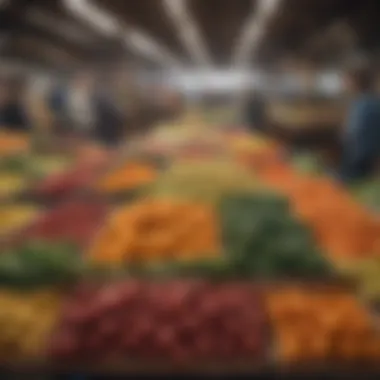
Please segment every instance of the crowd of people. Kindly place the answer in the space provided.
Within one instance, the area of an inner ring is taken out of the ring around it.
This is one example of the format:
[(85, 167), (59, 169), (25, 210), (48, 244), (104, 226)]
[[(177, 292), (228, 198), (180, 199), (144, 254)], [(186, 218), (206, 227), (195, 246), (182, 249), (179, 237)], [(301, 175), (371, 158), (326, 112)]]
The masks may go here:
[[(169, 88), (157, 87), (141, 88), (131, 71), (123, 67), (114, 67), (108, 71), (98, 72), (83, 69), (77, 70), (70, 75), (53, 83), (40, 97), (40, 114), (49, 115), (49, 128), (57, 134), (72, 134), (79, 137), (91, 138), (111, 146), (123, 140), (130, 134), (135, 134), (145, 130), (159, 121), (174, 117), (183, 110), (184, 103), (180, 95)], [(352, 99), (346, 117), (346, 121), (339, 138), (341, 155), (335, 168), (329, 168), (337, 178), (345, 182), (369, 177), (377, 171), (380, 155), (380, 98), (375, 89), (376, 81), (372, 71), (367, 68), (360, 68), (349, 72), (346, 76), (345, 86)], [(42, 123), (38, 118), (38, 112), (33, 112), (25, 97), (27, 82), (19, 77), (0, 78), (0, 128), (15, 131), (27, 131)], [(245, 98), (246, 102), (241, 114), (244, 124), (250, 127), (253, 132), (269, 133), (271, 127), (267, 109), (267, 102), (260, 92), (249, 90)], [(34, 103), (37, 96), (32, 93)]]
[[(167, 119), (173, 117), (181, 108), (181, 98), (175, 91), (169, 88), (156, 87), (144, 88), (139, 85), (131, 71), (123, 68), (113, 68), (112, 70), (99, 72), (83, 69), (79, 69), (67, 76), (53, 81), (43, 93), (33, 93), (28, 98), (27, 94), (33, 82), (19, 76), (5, 76), (0, 79), (0, 128), (12, 131), (27, 131), (33, 129), (35, 125), (40, 123), (39, 116), (43, 117), (49, 115), (50, 124), (49, 128), (56, 134), (73, 134), (77, 136), (95, 139), (105, 144), (114, 144), (130, 134), (145, 130), (154, 121)], [(39, 110), (35, 112), (36, 104), (40, 105)]]

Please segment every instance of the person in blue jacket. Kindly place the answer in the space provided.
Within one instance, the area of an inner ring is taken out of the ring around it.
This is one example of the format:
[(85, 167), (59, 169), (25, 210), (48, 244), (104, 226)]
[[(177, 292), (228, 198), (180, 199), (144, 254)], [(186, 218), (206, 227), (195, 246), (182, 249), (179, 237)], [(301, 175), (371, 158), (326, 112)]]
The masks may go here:
[(375, 92), (375, 78), (371, 70), (363, 68), (349, 72), (346, 78), (346, 84), (349, 90), (353, 93), (354, 97), (348, 113), (347, 123), (344, 130), (342, 141), (343, 149), (343, 153), (339, 171), (339, 177), (342, 181), (347, 182), (364, 179), (374, 174), (380, 158), (380, 98)]

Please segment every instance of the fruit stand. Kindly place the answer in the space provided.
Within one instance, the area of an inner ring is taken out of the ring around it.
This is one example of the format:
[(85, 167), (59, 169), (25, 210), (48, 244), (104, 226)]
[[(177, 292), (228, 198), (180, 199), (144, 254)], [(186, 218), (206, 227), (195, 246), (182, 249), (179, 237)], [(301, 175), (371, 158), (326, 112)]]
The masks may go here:
[[(364, 367), (380, 371), (380, 336), (373, 307), (380, 298), (376, 275), (380, 250), (380, 221), (375, 212), (368, 209), (355, 193), (310, 170), (302, 170), (284, 159), (283, 148), (259, 136), (251, 136), (242, 130), (199, 125), (200, 120), (183, 120), (157, 129), (143, 140), (137, 155), (99, 153), (93, 160), (83, 160), (79, 154), (69, 163), (59, 158), (58, 169), (33, 178), (21, 197), (9, 197), (6, 208), (0, 210), (2, 254), (0, 258), (0, 361), (2, 368), (97, 373), (256, 373), (283, 371), (312, 373), (334, 369), (357, 371)], [(25, 171), (18, 152), (0, 160), (10, 172)]]

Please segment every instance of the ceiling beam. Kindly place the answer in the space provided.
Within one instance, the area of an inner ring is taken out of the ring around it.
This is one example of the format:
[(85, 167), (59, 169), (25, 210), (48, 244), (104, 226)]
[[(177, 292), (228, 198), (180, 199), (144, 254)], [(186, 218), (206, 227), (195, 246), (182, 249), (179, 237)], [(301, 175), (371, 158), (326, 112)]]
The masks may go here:
[(242, 32), (237, 42), (233, 58), (234, 65), (244, 68), (248, 66), (253, 54), (264, 34), (267, 26), (268, 21), (276, 12), (283, 0), (257, 0), (257, 3), (253, 11), (242, 29)]
[(85, 46), (97, 44), (98, 40), (96, 36), (84, 27), (72, 20), (66, 20), (54, 13), (45, 9), (32, 9), (24, 16), (27, 23), (34, 26), (48, 31), (53, 34), (73, 43), (79, 46), (85, 47)]
[(210, 54), (207, 50), (203, 39), (200, 34), (198, 29), (196, 26), (188, 6), (186, 0), (164, 0), (163, 5), (168, 15), (178, 30), (180, 37), (192, 58), (201, 66), (209, 66), (211, 62)]
[(122, 23), (115, 17), (112, 16), (89, 0), (63, 0), (67, 9), (72, 12), (75, 16), (80, 18), (88, 23), (108, 36), (117, 39), (122, 39), (126, 46), (146, 58), (155, 60), (163, 65), (174, 66), (181, 66), (180, 61), (164, 46), (158, 43), (152, 38), (138, 30)]

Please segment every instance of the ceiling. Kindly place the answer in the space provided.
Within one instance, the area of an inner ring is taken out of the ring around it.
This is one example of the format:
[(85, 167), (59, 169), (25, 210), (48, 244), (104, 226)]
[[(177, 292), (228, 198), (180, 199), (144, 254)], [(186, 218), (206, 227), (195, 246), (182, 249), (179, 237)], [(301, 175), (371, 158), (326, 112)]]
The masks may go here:
[[(121, 33), (107, 33), (70, 11), (65, 5), (63, 0), (11, 0), (0, 7), (0, 47), (2, 57), (17, 59), (44, 67), (67, 69), (83, 64), (110, 62), (124, 59), (149, 68), (165, 66), (166, 61), (177, 62), (186, 67), (199, 67), (207, 56), (209, 66), (228, 67), (235, 63), (234, 55), (248, 20), (256, 21), (255, 16), (259, 11), (260, 0), (187, 0), (186, 5), (192, 26), (197, 31), (198, 51), (183, 37), (181, 27), (189, 22), (175, 20), (165, 6), (165, 0), (91, 0), (87, 1), (117, 21), (122, 28)], [(380, 39), (380, 0), (282, 0), (262, 27), (260, 36), (247, 52), (249, 65), (273, 65), (288, 59), (301, 58), (324, 64), (339, 61), (350, 47), (354, 46), (365, 51), (377, 50)], [(143, 34), (162, 47), (162, 52), (150, 55), (140, 51), (124, 40), (136, 31)]]

